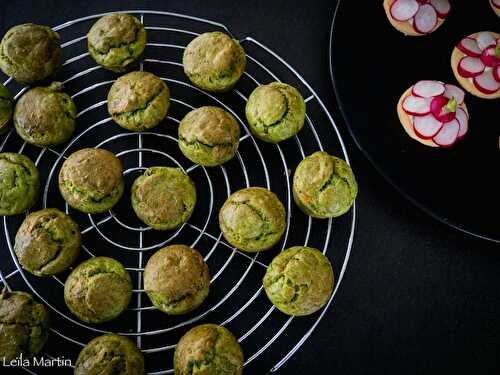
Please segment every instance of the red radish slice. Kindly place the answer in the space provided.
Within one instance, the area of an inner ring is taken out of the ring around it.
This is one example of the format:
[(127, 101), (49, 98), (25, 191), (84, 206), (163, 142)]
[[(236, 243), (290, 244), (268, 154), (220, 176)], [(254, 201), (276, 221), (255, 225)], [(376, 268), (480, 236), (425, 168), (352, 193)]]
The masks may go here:
[(431, 0), (430, 3), (433, 6), (437, 13), (438, 17), (442, 18), (443, 19), (447, 17), (451, 9), (451, 6), (448, 0)]
[(444, 84), (440, 83), (442, 82), (427, 80), (423, 80), (418, 82), (414, 85), (412, 89), (412, 93), (417, 96), (425, 98), (429, 98), (441, 95), (444, 93), (445, 89)]
[(500, 0), (491, 0), (492, 5), (497, 8), (500, 9)]
[(475, 57), (479, 57), (480, 56), (482, 51), (481, 50), (478, 45), (477, 41), (475, 39), (469, 37), (463, 38), (457, 46), (458, 49), (465, 54), (469, 56)]
[(465, 56), (460, 61), (457, 68), (458, 72), (462, 77), (466, 78), (470, 78), (475, 77), (483, 73), (485, 67), (480, 58)]
[(480, 32), (476, 37), (476, 39), (478, 43), (479, 48), (482, 50), (486, 49), (488, 47), (496, 45), (496, 41), (492, 34), (488, 32)]
[(495, 80), (499, 82), (500, 82), (500, 66), (499, 66), (495, 69), (493, 69), (493, 75)]
[(481, 60), (485, 66), (490, 67), (496, 67), (500, 64), (500, 60), (496, 55), (495, 47), (491, 46), (491, 47), (486, 48), (481, 55)]
[(398, 21), (406, 21), (412, 18), (417, 12), (419, 8), (419, 3), (415, 0), (397, 0), (391, 5), (390, 12), (393, 18)]
[(437, 13), (433, 6), (429, 4), (421, 5), (414, 17), (413, 26), (416, 31), (423, 34), (429, 33), (434, 30), (437, 24), (438, 20)]
[(464, 110), (460, 108), (458, 108), (456, 112), (456, 119), (459, 123), (460, 127), (458, 135), (459, 139), (464, 137), (468, 130), (468, 120), (469, 122), (468, 116)]
[(454, 85), (449, 84), (445, 84), (445, 91), (444, 96), (449, 99), (453, 98), (457, 101), (458, 105), (462, 104), (464, 102), (465, 96), (465, 92), (460, 88)]
[(414, 117), (413, 124), (414, 130), (417, 136), (423, 139), (431, 139), (439, 132), (443, 125), (443, 123), (435, 119), (432, 113), (424, 116), (418, 117)]
[(480, 75), (474, 78), (474, 84), (477, 89), (481, 92), (485, 94), (493, 94), (497, 92), (500, 88), (500, 84), (493, 76), (493, 72), (490, 70), (484, 72)]
[(439, 132), (433, 137), (433, 141), (438, 145), (442, 147), (449, 147), (453, 145), (458, 138), (460, 127), (459, 123), (456, 119), (452, 121), (444, 124)]
[(444, 96), (438, 96), (433, 98), (431, 104), (431, 112), (435, 118), (439, 121), (444, 123), (453, 120), (455, 117), (455, 112), (448, 111), (446, 107), (450, 100)]
[(422, 116), (428, 114), (430, 111), (431, 98), (423, 98), (410, 95), (404, 99), (402, 105), (403, 109), (407, 114), (415, 116)]

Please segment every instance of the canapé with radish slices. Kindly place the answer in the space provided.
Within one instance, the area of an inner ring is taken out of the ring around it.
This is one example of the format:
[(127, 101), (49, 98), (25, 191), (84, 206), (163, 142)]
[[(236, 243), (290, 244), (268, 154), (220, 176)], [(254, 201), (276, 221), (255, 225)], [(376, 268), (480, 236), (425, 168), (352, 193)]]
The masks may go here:
[(444, 21), (447, 17), (451, 9), (451, 5), (449, 0), (384, 0), (383, 5), (390, 23), (399, 31), (407, 35), (414, 36), (418, 36), (430, 34), (438, 28)]
[(486, 31), (469, 35), (461, 40), (456, 46), (453, 51), (451, 59), (452, 68), (456, 78), (463, 88), (476, 96), (487, 99), (493, 99), (500, 98), (500, 34), (492, 32)]
[(489, 0), (490, 3), (495, 13), (500, 17), (500, 0)]
[(432, 147), (450, 147), (465, 136), (468, 130), (469, 114), (464, 101), (465, 92), (457, 86), (436, 81), (424, 80), (418, 82), (407, 90), (401, 97), (397, 106), (397, 111), (400, 121), (408, 135), (423, 144)]

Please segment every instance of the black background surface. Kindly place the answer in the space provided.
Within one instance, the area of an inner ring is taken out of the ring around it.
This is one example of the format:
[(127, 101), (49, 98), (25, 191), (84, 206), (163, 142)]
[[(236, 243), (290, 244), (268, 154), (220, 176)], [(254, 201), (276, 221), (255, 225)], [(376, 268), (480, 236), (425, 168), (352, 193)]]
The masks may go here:
[[(2, 34), (14, 24), (33, 21), (54, 26), (70, 19), (103, 11), (126, 9), (154, 9), (181, 12), (223, 22), (240, 36), (251, 35), (267, 44), (301, 72), (324, 100), (342, 130), (360, 187), (358, 202), (358, 220), (353, 251), (342, 287), (330, 312), (300, 352), (295, 355), (280, 372), (284, 374), (380, 374), (467, 373), (482, 374), (497, 373), (500, 367), (499, 351), (500, 343), (500, 300), (499, 296), (500, 274), (499, 244), (484, 242), (455, 231), (431, 219), (404, 199), (380, 177), (351, 141), (335, 105), (328, 70), (328, 44), (329, 28), (335, 5), (334, 1), (251, 1), (246, 2), (224, 1), (85, 1), (4, 1), (0, 2), (0, 30)], [(359, 35), (352, 35), (353, 40), (366, 41), (366, 30), (360, 28)]]

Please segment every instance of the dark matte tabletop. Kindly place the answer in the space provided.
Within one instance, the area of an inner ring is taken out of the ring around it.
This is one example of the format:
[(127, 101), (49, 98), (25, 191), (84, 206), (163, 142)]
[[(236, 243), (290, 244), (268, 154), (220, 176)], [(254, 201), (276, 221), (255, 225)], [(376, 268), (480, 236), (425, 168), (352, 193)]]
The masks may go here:
[[(310, 339), (279, 373), (286, 374), (357, 374), (498, 373), (500, 366), (498, 350), (500, 346), (500, 245), (467, 236), (431, 219), (403, 198), (379, 175), (355, 146), (336, 107), (328, 70), (328, 36), (335, 5), (333, 0), (296, 1), (274, 0), (244, 1), (190, 1), (186, 0), (152, 1), (111, 0), (105, 1), (75, 1), (3, 0), (0, 4), (0, 35), (15, 24), (34, 21), (41, 24), (56, 25), (71, 19), (100, 12), (124, 9), (157, 9), (189, 14), (222, 22), (241, 36), (249, 35), (263, 41), (303, 74), (327, 105), (343, 134), (360, 187), (358, 201), (358, 221), (351, 258), (340, 290), (330, 311)], [(369, 34), (361, 27), (358, 35), (352, 35), (353, 44), (369, 43)]]

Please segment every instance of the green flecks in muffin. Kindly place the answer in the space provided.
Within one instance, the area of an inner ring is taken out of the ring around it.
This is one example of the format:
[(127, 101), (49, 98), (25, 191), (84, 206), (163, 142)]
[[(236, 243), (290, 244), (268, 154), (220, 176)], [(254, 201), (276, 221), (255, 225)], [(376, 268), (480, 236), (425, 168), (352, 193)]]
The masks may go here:
[(0, 84), (0, 134), (2, 134), (5, 130), (12, 117), (14, 105), (13, 103), (13, 99), (10, 93), (6, 87)]

